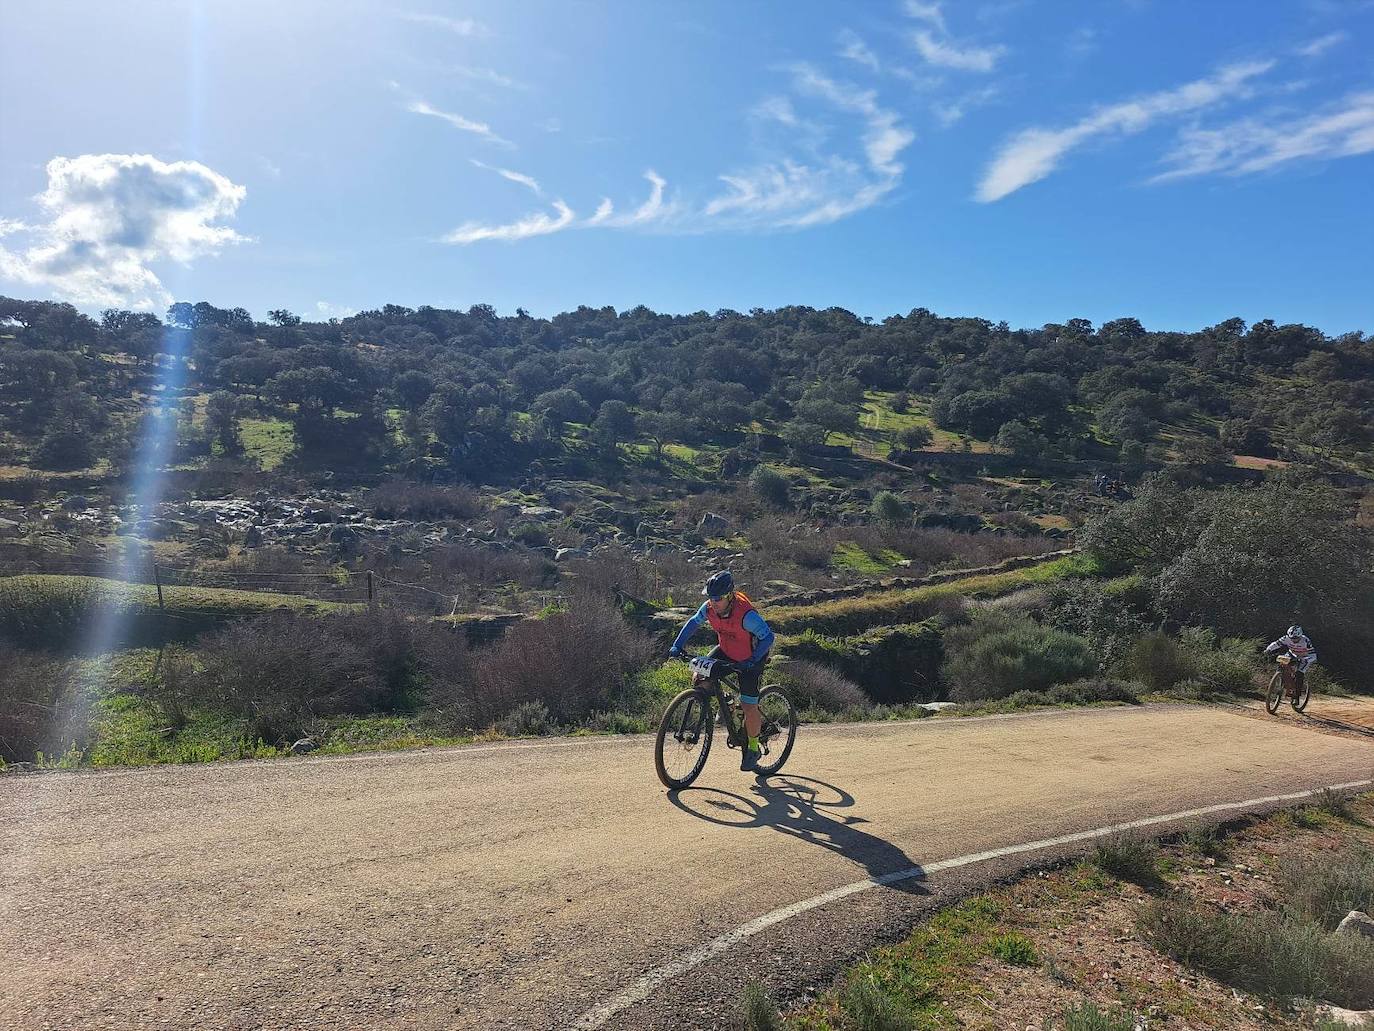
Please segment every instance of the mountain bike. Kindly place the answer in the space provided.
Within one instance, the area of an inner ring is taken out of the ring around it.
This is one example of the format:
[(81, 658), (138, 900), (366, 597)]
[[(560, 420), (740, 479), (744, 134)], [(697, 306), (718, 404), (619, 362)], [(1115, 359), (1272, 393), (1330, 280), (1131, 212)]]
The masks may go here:
[[(679, 693), (667, 706), (658, 731), (655, 746), (655, 763), (659, 780), (670, 790), (679, 790), (693, 783), (704, 767), (713, 740), (717, 712), (725, 729), (728, 748), (742, 748), (747, 744), (739, 700), (738, 671), (734, 663), (704, 656), (687, 657), (693, 678), (692, 687)], [(798, 723), (795, 708), (781, 688), (771, 684), (760, 691), (759, 704), (762, 725), (759, 737), (761, 749), (755, 772), (762, 777), (780, 772), (794, 745)]]
[(1276, 713), (1285, 697), (1289, 699), (1292, 709), (1300, 713), (1304, 711), (1310, 701), (1311, 687), (1306, 676), (1302, 677), (1301, 687), (1298, 686), (1297, 667), (1298, 660), (1290, 654), (1280, 654), (1276, 658), (1279, 667), (1274, 673), (1270, 681), (1265, 700), (1266, 709), (1271, 715)]

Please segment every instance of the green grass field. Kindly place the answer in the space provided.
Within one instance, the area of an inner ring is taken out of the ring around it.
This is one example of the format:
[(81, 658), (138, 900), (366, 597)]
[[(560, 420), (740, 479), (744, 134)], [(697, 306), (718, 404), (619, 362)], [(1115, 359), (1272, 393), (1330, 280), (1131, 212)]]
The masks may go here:
[(256, 462), (261, 469), (270, 471), (280, 466), (295, 447), (294, 432), (290, 423), (281, 419), (266, 419), (244, 418), (239, 423), (245, 454)]

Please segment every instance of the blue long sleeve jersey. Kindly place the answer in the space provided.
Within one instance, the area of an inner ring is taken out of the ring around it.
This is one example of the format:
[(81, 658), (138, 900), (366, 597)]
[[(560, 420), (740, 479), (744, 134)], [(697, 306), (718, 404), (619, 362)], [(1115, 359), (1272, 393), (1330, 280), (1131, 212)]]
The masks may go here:
[[(761, 615), (756, 610), (752, 610), (744, 616), (741, 624), (754, 640), (754, 649), (748, 661), (749, 666), (755, 665), (765, 657), (774, 643), (775, 636)], [(696, 612), (684, 625), (673, 644), (673, 650), (682, 649), (698, 629), (708, 623), (707, 612), (708, 603), (703, 603)]]

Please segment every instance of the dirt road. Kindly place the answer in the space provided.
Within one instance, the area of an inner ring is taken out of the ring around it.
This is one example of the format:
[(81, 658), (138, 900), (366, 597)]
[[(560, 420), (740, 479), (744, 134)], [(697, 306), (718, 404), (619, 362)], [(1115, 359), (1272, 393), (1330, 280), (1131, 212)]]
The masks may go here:
[[(748, 977), (808, 983), (907, 919), (926, 893), (948, 891), (945, 873), (853, 894), (868, 878), (1129, 820), (1367, 778), (1374, 772), (1374, 742), (1201, 707), (1144, 707), (882, 725), (805, 728), (785, 776), (765, 784), (739, 774), (725, 749), (714, 755), (698, 788), (671, 800), (654, 779), (648, 738), (582, 738), (386, 755), (0, 778), (0, 1010), (11, 1028), (491, 1028), (712, 1026)], [(770, 912), (775, 922), (752, 937), (738, 931), (691, 967), (691, 952)], [(1015, 866), (1039, 852), (963, 863), (947, 877)], [(782, 908), (847, 886), (851, 893), (793, 916)]]

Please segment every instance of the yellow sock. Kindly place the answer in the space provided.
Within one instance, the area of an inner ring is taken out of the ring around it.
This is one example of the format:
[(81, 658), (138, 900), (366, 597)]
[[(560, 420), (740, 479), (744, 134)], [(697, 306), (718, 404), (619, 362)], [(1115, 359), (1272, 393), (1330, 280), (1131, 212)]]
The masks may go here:
[(759, 739), (756, 737), (750, 737), (748, 741), (748, 750), (757, 752), (761, 750)]

